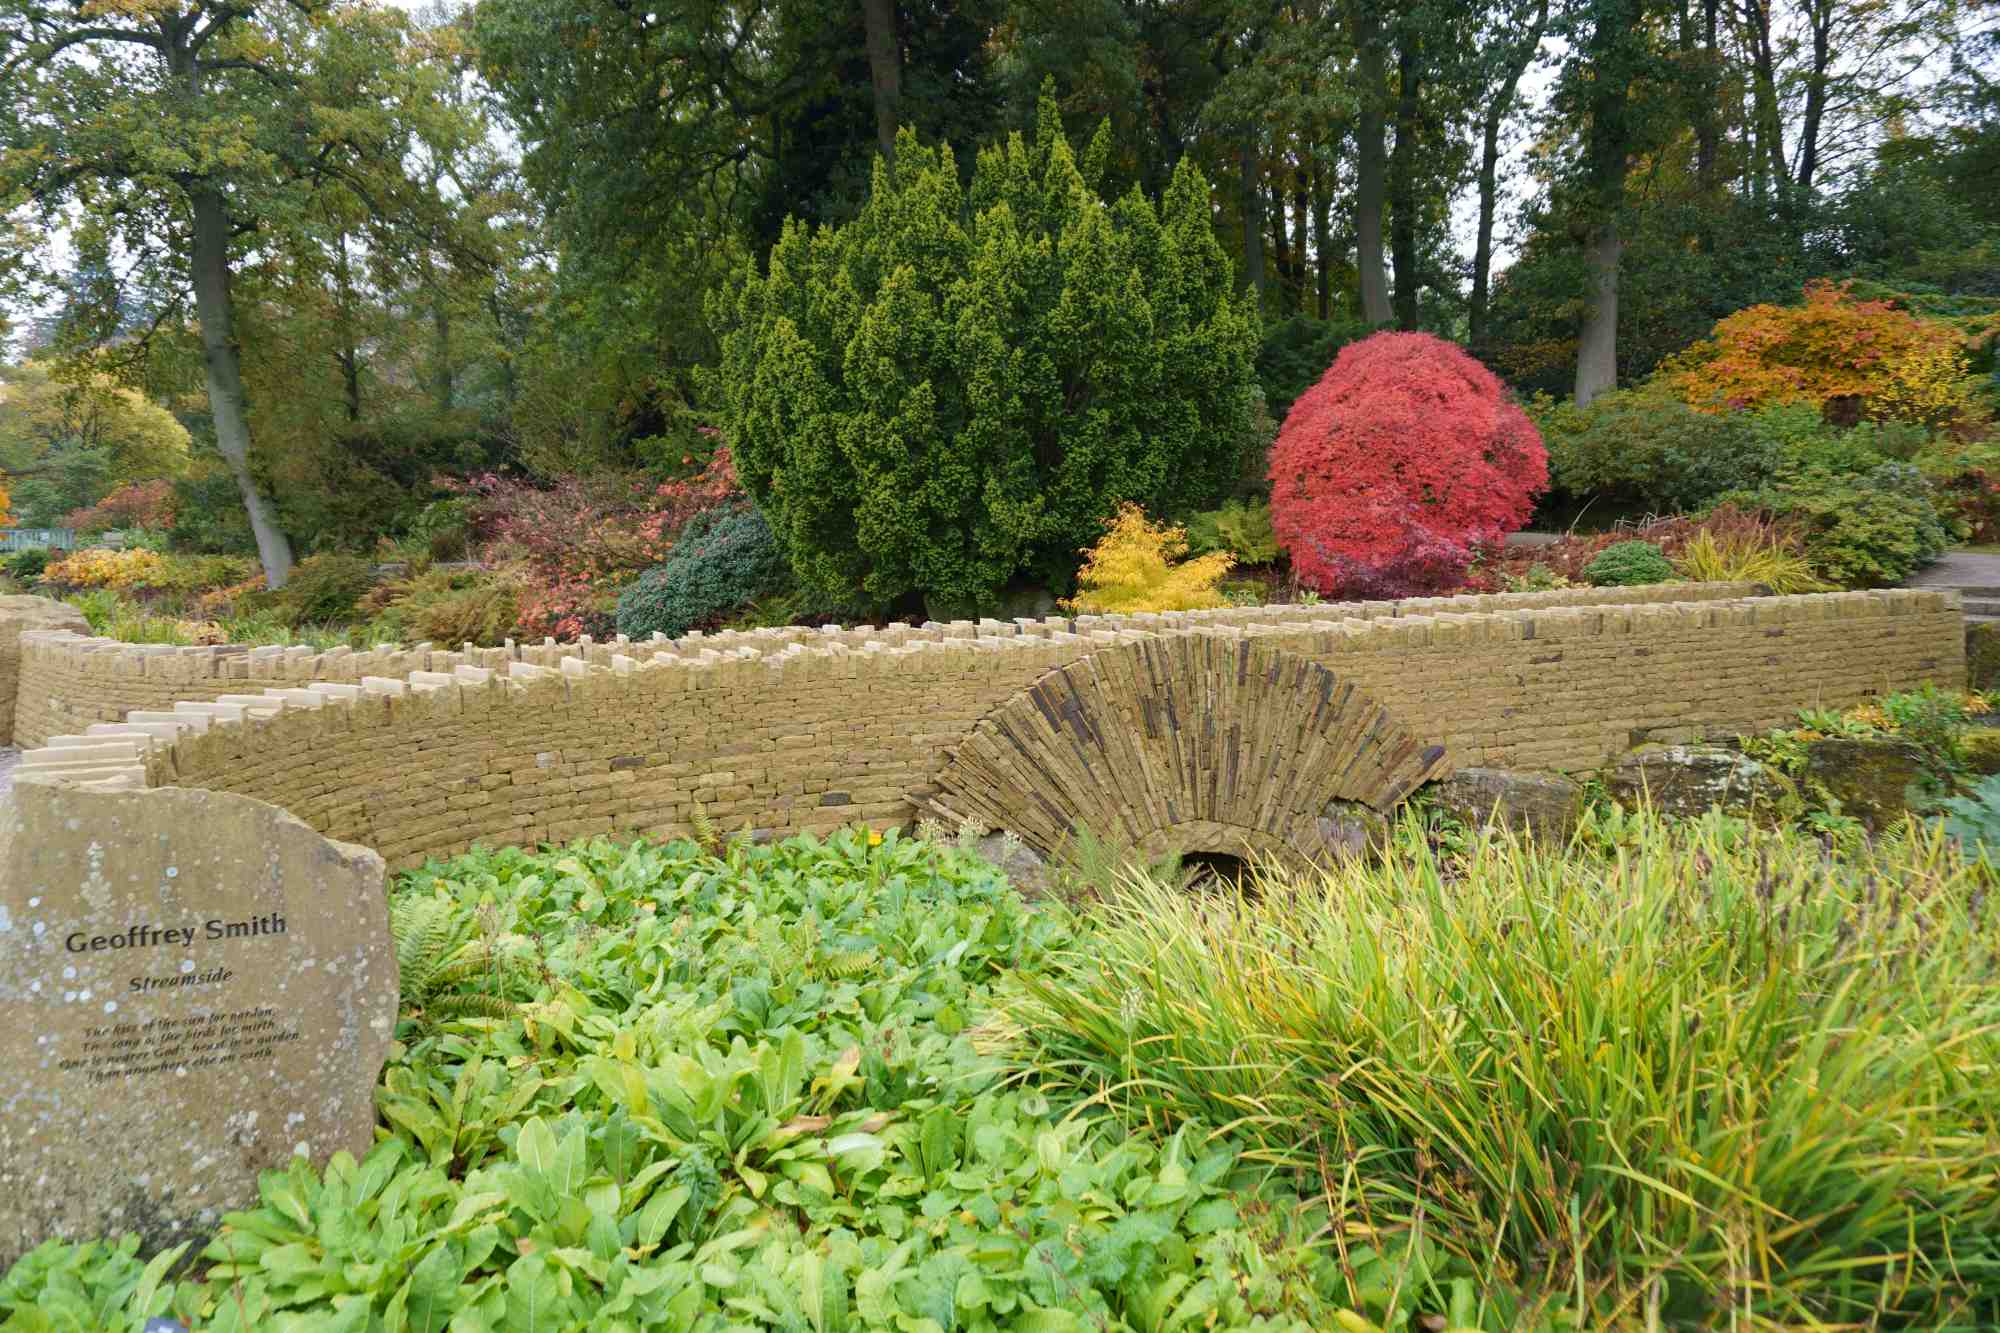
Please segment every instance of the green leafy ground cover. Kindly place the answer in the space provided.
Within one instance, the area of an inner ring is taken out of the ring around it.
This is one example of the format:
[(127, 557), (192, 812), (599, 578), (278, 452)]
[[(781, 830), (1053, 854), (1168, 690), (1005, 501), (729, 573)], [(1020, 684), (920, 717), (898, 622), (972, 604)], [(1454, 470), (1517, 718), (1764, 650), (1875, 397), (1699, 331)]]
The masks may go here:
[[(1027, 910), (994, 870), (947, 846), (848, 834), (707, 854), (688, 843), (483, 854), (402, 877), (394, 892), (415, 994), (380, 1095), (387, 1128), (366, 1158), (266, 1175), (261, 1206), (232, 1216), (181, 1283), (125, 1246), (43, 1246), (0, 1281), (5, 1330), (125, 1330), (168, 1310), (211, 1330), (893, 1330), (1326, 1329), (1344, 1280), (1330, 1250), (1309, 1243), (1325, 1215), (1193, 1125), (1168, 1135), (1128, 1134), (1105, 1116), (1072, 1115), (973, 1040), (1003, 975), (1042, 967), (1064, 928)], [(1363, 1259), (1355, 1280), (1381, 1298), (1417, 1271)], [(477, 1016), (495, 1000), (519, 1006), (502, 1019)]]

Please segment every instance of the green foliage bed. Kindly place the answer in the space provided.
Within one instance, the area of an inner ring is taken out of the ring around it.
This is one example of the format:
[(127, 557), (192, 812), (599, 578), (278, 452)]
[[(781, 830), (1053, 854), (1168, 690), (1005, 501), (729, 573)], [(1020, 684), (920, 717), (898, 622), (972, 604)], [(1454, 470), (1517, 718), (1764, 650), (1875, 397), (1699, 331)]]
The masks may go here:
[[(861, 1330), (1327, 1328), (1333, 1252), (1304, 1244), (1322, 1217), (1195, 1128), (1168, 1136), (1128, 1135), (1106, 1117), (1065, 1116), (1035, 1084), (1015, 1082), (973, 1039), (994, 982), (1010, 969), (1040, 969), (1060, 929), (1029, 913), (996, 872), (952, 848), (857, 833), (707, 854), (689, 844), (579, 847), (543, 856), (505, 850), (406, 875), (395, 889), (415, 1001), (381, 1088), (382, 1140), (365, 1159), (266, 1175), (261, 1207), (231, 1216), (183, 1283), (123, 1247), (45, 1245), (0, 1282), (0, 1329), (128, 1330), (170, 1309), (212, 1330)], [(507, 1018), (479, 1018), (427, 985), (462, 948), (475, 963), (451, 991), (519, 1005)], [(1363, 1279), (1387, 1286), (1412, 1274), (1364, 1263)]]
[(1715, 816), (1681, 823), (1600, 808), (1568, 846), (1540, 845), (1406, 817), (1381, 864), (1238, 890), (1098, 867), (1077, 905), (1027, 908), (993, 869), (949, 844), (856, 832), (771, 845), (607, 844), (479, 854), (400, 877), (392, 892), (406, 1011), (379, 1095), (383, 1121), (372, 1153), (266, 1175), (259, 1207), (232, 1215), (205, 1249), (143, 1261), (130, 1241), (42, 1246), (0, 1280), (0, 1331), (125, 1330), (170, 1311), (202, 1330), (608, 1330), (957, 1331), (1416, 1330), (1823, 1326), (1976, 1329), (2000, 1323), (2000, 939), (1991, 865), (1921, 826), (1852, 845)]

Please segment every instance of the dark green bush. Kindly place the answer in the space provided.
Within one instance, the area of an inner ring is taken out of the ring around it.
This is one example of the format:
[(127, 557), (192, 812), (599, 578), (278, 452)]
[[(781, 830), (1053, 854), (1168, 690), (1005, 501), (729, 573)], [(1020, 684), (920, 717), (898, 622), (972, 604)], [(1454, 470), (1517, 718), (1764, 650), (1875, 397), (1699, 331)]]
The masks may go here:
[(1909, 461), (1922, 451), (1931, 438), (1926, 428), (1912, 423), (1864, 421), (1848, 427), (1828, 422), (1818, 407), (1808, 404), (1769, 405), (1744, 417), (1762, 447), (1776, 452), (1781, 475), (1793, 477), (1816, 473), (1839, 478), (1864, 475), (1890, 461)]
[(1942, 553), (1951, 543), (1924, 476), (1912, 463), (1888, 462), (1859, 477), (1836, 477), (1821, 473), (1809, 474), (1760, 492), (1729, 497), (1741, 508), (1757, 509), (1797, 524), (1804, 533), (1805, 553), (1814, 573), (1847, 589), (1897, 584)]
[(1549, 454), (1551, 485), (1577, 499), (1602, 495), (1621, 506), (1659, 514), (1677, 513), (1704, 506), (1726, 491), (1764, 486), (1777, 476), (1785, 459), (1781, 442), (1759, 433), (1746, 413), (1699, 411), (1654, 389), (1605, 392), (1584, 408), (1542, 398), (1528, 404)]
[(1644, 585), (1670, 581), (1675, 578), (1675, 571), (1658, 546), (1645, 541), (1624, 541), (1608, 546), (1585, 566), (1584, 573), (1591, 585), (1599, 587)]
[(363, 558), (339, 554), (322, 554), (310, 557), (295, 566), (285, 586), (275, 597), (277, 613), (290, 625), (333, 623), (352, 619), (362, 598), (374, 583), (371, 563)]
[(617, 601), (618, 631), (637, 639), (658, 632), (673, 638), (713, 623), (757, 598), (782, 588), (788, 573), (785, 559), (764, 516), (753, 508), (705, 511), (687, 524), (665, 562), (642, 575)]
[(1298, 396), (1323, 376), (1343, 347), (1369, 335), (1373, 329), (1363, 322), (1343, 319), (1323, 320), (1303, 315), (1296, 315), (1265, 327), (1256, 357), (1256, 371), (1270, 413), (1280, 422)]
[(769, 519), (802, 585), (824, 599), (878, 608), (921, 599), (941, 617), (997, 607), (1016, 576), (1061, 592), (1072, 586), (1082, 551), (1123, 501), (1158, 515), (1183, 515), (1216, 505), (1239, 485), (1258, 394), (1254, 365), (1259, 322), (1212, 227), (1209, 185), (1187, 155), (1157, 202), (1136, 192), (1106, 204), (1072, 155), (1053, 99), (1046, 99), (1032, 140), (1017, 135), (981, 153), (968, 187), (951, 152), (903, 131), (892, 170), (877, 170), (871, 197), (853, 222), (812, 228), (789, 222), (765, 266), (747, 265), (711, 308), (723, 353), (712, 379), (738, 473)]
[(464, 496), (453, 496), (429, 502), (417, 511), (407, 525), (408, 536), (421, 543), (430, 559), (441, 561), (463, 561), (468, 553), (472, 532), (471, 502)]
[(212, 453), (188, 475), (174, 481), (173, 522), (168, 534), (174, 551), (204, 554), (255, 554), (256, 548), (237, 483)]
[(55, 553), (47, 548), (29, 548), (13, 552), (5, 557), (4, 566), (5, 572), (14, 579), (23, 582), (30, 582), (38, 578), (46, 567), (55, 557)]

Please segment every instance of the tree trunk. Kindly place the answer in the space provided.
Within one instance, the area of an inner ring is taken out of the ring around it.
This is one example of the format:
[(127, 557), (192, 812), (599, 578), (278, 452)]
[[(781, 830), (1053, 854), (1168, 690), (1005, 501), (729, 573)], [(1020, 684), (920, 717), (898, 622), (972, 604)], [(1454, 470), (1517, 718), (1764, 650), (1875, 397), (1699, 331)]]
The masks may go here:
[(1409, 332), (1417, 327), (1420, 278), (1418, 273), (1416, 159), (1420, 122), (1420, 40), (1414, 33), (1406, 34), (1398, 48), (1398, 93), (1395, 146), (1391, 162), (1390, 211), (1391, 245), (1395, 275), (1394, 308), (1398, 327)]
[(218, 447), (237, 483), (255, 539), (269, 588), (283, 587), (294, 563), (290, 541), (278, 524), (273, 504), (264, 494), (250, 468), (250, 440), (239, 352), (235, 339), (228, 253), (229, 224), (224, 200), (212, 187), (193, 190), (190, 266), (204, 355), (208, 392)]
[(1358, 277), (1364, 323), (1382, 326), (1392, 321), (1383, 248), (1383, 212), (1386, 181), (1385, 116), (1383, 106), (1386, 65), (1381, 39), (1379, 15), (1365, 3), (1356, 18), (1357, 66), (1360, 81), (1357, 129), (1357, 175), (1355, 201)]
[(884, 158), (893, 162), (896, 137), (899, 125), (900, 81), (900, 54), (893, 0), (862, 0), (866, 52), (872, 81), (878, 145)]
[(1322, 320), (1331, 319), (1331, 222), (1332, 166), (1316, 163), (1312, 175), (1312, 190), (1313, 236), (1316, 272), (1317, 317)]
[(1469, 314), (1469, 342), (1476, 348), (1484, 341), (1490, 297), (1490, 276), (1497, 201), (1497, 164), (1500, 133), (1517, 92), (1519, 82), (1533, 58), (1547, 22), (1549, 0), (1541, 0), (1533, 26), (1512, 49), (1499, 89), (1485, 111), (1482, 127), (1482, 153), (1478, 179), (1478, 223)]
[(1828, 71), (1831, 56), (1830, 45), (1835, 0), (1810, 0), (1807, 6), (1812, 44), (1812, 64), (1807, 83), (1805, 105), (1800, 133), (1800, 156), (1795, 189), (1802, 200), (1810, 195), (1817, 169), (1817, 150), (1828, 98)]
[(1615, 387), (1617, 379), (1616, 338), (1618, 315), (1618, 281), (1622, 244), (1614, 215), (1596, 227), (1587, 243), (1585, 253), (1587, 277), (1586, 310), (1580, 331), (1574, 396), (1577, 406), (1585, 406), (1601, 393)]
[(1716, 187), (1716, 167), (1721, 134), (1717, 106), (1720, 89), (1721, 54), (1718, 42), (1718, 15), (1720, 0), (1703, 0), (1703, 61), (1702, 102), (1695, 126), (1697, 145), (1697, 185), (1704, 199), (1712, 197)]
[(1781, 206), (1787, 202), (1789, 174), (1783, 143), (1782, 115), (1776, 90), (1775, 59), (1772, 44), (1770, 0), (1744, 0), (1743, 11), (1746, 27), (1745, 38), (1753, 57), (1753, 99), (1760, 146), (1768, 156), (1774, 194)]
[(1243, 145), (1240, 152), (1243, 198), (1244, 270), (1241, 287), (1255, 290), (1260, 311), (1263, 307), (1267, 284), (1263, 246), (1263, 191), (1256, 142), (1252, 139)]
[(1490, 277), (1497, 198), (1498, 135), (1504, 112), (1497, 101), (1487, 112), (1483, 127), (1482, 154), (1478, 180), (1478, 218), (1469, 310), (1469, 344), (1475, 348), (1481, 347), (1485, 339), (1490, 293)]
[(1297, 293), (1295, 307), (1300, 314), (1311, 312), (1311, 272), (1309, 228), (1311, 214), (1310, 191), (1310, 174), (1306, 164), (1307, 146), (1301, 141), (1299, 163), (1294, 174), (1293, 203), (1295, 228), (1293, 246), (1295, 287)]
[(1289, 247), (1286, 196), (1282, 181), (1283, 169), (1281, 161), (1277, 171), (1278, 179), (1272, 186), (1267, 211), (1270, 228), (1272, 264), (1277, 280), (1277, 313), (1280, 317), (1296, 312), (1295, 264)]
[(361, 392), (358, 350), (354, 327), (354, 306), (350, 259), (346, 246), (345, 234), (337, 238), (337, 260), (334, 271), (340, 318), (340, 345), (336, 355), (342, 373), (345, 415), (350, 423), (358, 422), (361, 415)]
[(448, 414), (453, 410), (455, 394), (454, 376), (451, 361), (451, 323), (448, 305), (442, 295), (433, 297), (434, 387), (439, 412)]

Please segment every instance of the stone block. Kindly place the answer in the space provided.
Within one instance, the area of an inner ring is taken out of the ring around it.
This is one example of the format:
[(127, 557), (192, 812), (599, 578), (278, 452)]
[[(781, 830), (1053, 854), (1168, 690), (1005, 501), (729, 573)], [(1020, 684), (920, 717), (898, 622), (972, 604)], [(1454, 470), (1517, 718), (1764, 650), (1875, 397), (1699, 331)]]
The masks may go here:
[(1620, 757), (1606, 775), (1606, 787), (1614, 798), (1629, 806), (1648, 802), (1663, 814), (1696, 816), (1713, 807), (1742, 812), (1775, 799), (1788, 791), (1784, 779), (1765, 765), (1728, 747), (1701, 745), (1647, 745)]
[(0, 809), (0, 1159), (0, 1271), (43, 1240), (139, 1233), (148, 1251), (211, 1233), (223, 1212), (256, 1204), (259, 1176), (301, 1154), (321, 1164), (337, 1150), (363, 1154), (374, 1141), (374, 1087), (392, 1040), (398, 1005), (397, 963), (387, 924), (384, 863), (372, 850), (330, 841), (284, 810), (240, 795), (191, 789), (104, 791), (28, 777)]
[(1584, 809), (1583, 788), (1576, 782), (1560, 774), (1475, 767), (1458, 770), (1431, 787), (1439, 806), (1475, 827), (1495, 822), (1513, 830), (1565, 841), (1574, 833)]
[(1873, 831), (1899, 823), (1909, 811), (1912, 789), (1928, 775), (1923, 750), (1907, 741), (1883, 738), (1829, 737), (1808, 743), (1805, 777), (1809, 787), (1820, 789), (1839, 802), (1842, 813), (1856, 817)]

